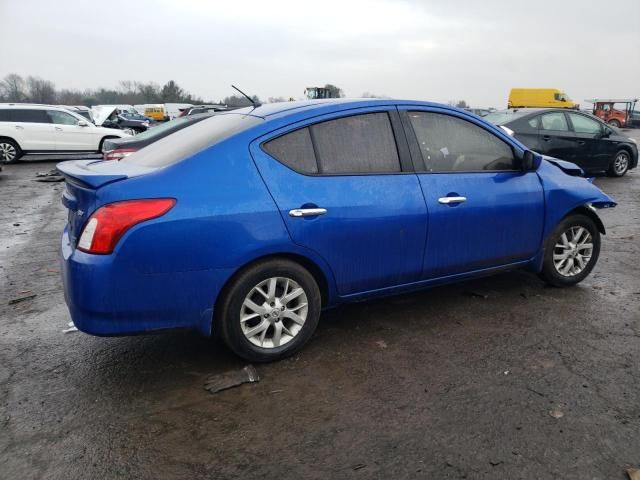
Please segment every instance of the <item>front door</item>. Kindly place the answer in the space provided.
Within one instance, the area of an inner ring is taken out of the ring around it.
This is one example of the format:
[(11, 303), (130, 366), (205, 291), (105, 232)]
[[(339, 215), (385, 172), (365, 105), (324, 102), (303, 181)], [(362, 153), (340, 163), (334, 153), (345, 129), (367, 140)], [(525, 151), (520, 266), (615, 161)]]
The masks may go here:
[(577, 146), (575, 153), (575, 157), (572, 161), (587, 170), (606, 170), (609, 166), (610, 161), (615, 153), (615, 145), (603, 137), (605, 127), (598, 122), (581, 114), (572, 112), (567, 113), (576, 136)]
[(406, 112), (407, 125), (410, 140), (417, 143), (424, 165), (423, 172), (418, 174), (429, 214), (429, 225), (422, 277), (428, 279), (470, 272), (487, 268), (502, 266), (532, 258), (539, 251), (544, 221), (544, 205), (543, 190), (536, 172), (523, 172), (515, 168), (514, 151), (510, 144), (472, 119), (443, 112), (414, 110)]
[(56, 134), (56, 149), (59, 151), (97, 151), (98, 147), (98, 142), (95, 133), (91, 133), (93, 129), (89, 126), (82, 126), (78, 125), (79, 119), (68, 113), (56, 110), (47, 110), (47, 113), (50, 118)]
[(420, 278), (427, 226), (426, 208), (417, 176), (412, 172), (404, 172), (396, 144), (395, 133), (389, 115), (397, 115), (395, 108), (356, 114), (342, 113), (338, 118), (334, 115), (286, 129), (254, 142), (251, 147), (251, 153), (276, 203), (293, 242), (314, 252), (325, 260), (333, 271), (339, 295), (343, 296), (413, 282)]

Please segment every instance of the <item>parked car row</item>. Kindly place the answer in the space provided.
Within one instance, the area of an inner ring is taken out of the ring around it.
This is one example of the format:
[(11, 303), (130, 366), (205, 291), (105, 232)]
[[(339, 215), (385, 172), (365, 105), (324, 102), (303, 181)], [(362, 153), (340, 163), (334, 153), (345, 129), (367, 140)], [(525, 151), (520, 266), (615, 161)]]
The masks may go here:
[[(69, 213), (61, 242), (62, 274), (66, 299), (74, 324), (82, 331), (97, 335), (126, 335), (170, 328), (188, 328), (220, 336), (233, 351), (250, 361), (275, 361), (301, 348), (312, 337), (322, 310), (350, 301), (413, 290), (519, 268), (529, 269), (554, 286), (571, 286), (585, 279), (597, 261), (604, 227), (595, 210), (615, 206), (615, 202), (583, 177), (578, 166), (534, 152), (505, 130), (469, 112), (421, 101), (367, 100), (326, 100), (266, 105), (211, 115), (168, 135), (134, 153), (114, 161), (71, 161), (57, 165), (67, 182), (63, 202)], [(536, 131), (557, 123), (538, 110), (523, 120)], [(580, 120), (564, 115), (561, 120), (579, 131)]]
[(97, 153), (102, 151), (103, 142), (111, 138), (120, 138), (130, 136), (125, 131), (108, 128), (104, 128), (96, 126), (79, 113), (62, 107), (46, 105), (14, 104), (0, 104), (0, 161), (7, 163), (15, 161), (25, 154), (46, 153), (62, 154), (67, 153)]

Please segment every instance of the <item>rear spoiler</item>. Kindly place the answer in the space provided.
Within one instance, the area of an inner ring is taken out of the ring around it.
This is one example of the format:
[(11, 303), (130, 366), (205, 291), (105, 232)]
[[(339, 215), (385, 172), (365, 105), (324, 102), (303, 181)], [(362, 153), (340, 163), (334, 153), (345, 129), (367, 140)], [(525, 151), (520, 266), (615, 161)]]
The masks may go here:
[(66, 180), (72, 183), (78, 183), (86, 187), (97, 189), (105, 185), (132, 177), (145, 174), (155, 170), (154, 168), (136, 166), (135, 164), (115, 161), (89, 160), (78, 160), (59, 163), (56, 167), (58, 171), (62, 173)]

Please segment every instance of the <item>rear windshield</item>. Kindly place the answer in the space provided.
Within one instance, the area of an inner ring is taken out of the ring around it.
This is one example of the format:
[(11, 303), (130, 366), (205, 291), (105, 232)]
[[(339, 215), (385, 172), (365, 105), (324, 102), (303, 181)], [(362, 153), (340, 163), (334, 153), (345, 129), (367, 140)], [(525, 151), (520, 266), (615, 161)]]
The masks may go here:
[(134, 139), (139, 140), (144, 140), (157, 138), (161, 138), (175, 130), (176, 131), (185, 127), (202, 119), (197, 119), (185, 117), (181, 117), (152, 127), (145, 131), (135, 136)]
[(493, 112), (488, 114), (483, 117), (486, 120), (496, 125), (504, 125), (507, 123), (515, 120), (529, 114), (532, 112), (512, 110), (508, 111)]
[(165, 167), (179, 162), (217, 143), (260, 123), (263, 119), (254, 116), (230, 113), (217, 115), (197, 123), (174, 134), (167, 136), (129, 156), (125, 157), (120, 161), (148, 167)]

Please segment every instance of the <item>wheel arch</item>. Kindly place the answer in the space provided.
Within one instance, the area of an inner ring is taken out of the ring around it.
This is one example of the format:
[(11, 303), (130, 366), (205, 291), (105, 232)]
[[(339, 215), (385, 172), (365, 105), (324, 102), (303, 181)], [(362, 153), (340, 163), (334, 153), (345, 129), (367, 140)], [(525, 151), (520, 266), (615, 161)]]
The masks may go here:
[(257, 257), (246, 263), (234, 271), (225, 282), (219, 291), (214, 307), (214, 318), (216, 313), (219, 309), (233, 283), (243, 272), (257, 264), (276, 259), (285, 259), (297, 263), (307, 270), (314, 278), (320, 291), (321, 297), (322, 307), (329, 305), (332, 297), (329, 281), (327, 277), (328, 274), (313, 260), (301, 254), (288, 252), (279, 252), (264, 255)]
[(576, 214), (582, 214), (592, 219), (597, 226), (598, 230), (601, 234), (606, 235), (605, 227), (602, 221), (595, 211), (594, 207), (590, 206), (589, 204), (585, 204), (577, 207), (570, 211), (562, 217), (561, 221), (570, 216)]
[(17, 140), (9, 136), (4, 135), (0, 135), (0, 140), (8, 140), (14, 143), (19, 147), (21, 151), (25, 151)]
[(104, 135), (101, 139), (98, 146), (98, 152), (102, 153), (102, 149), (103, 147), (104, 141), (110, 139), (116, 139), (123, 138), (113, 135)]

